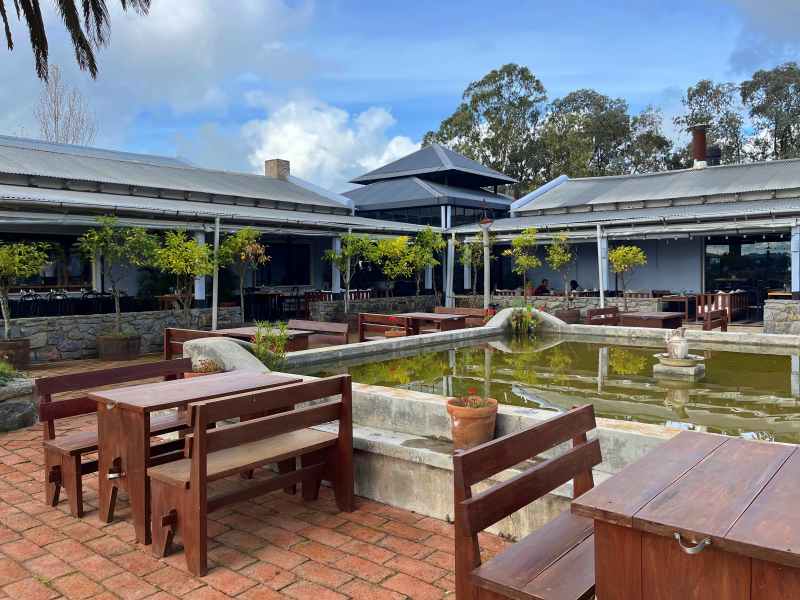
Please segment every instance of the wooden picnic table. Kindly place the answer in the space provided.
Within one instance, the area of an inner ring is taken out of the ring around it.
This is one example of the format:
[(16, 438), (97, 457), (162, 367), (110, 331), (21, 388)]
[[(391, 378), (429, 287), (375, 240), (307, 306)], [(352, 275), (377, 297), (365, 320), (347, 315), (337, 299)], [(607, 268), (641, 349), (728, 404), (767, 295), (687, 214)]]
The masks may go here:
[(697, 311), (697, 296), (692, 294), (681, 295), (677, 294), (671, 294), (658, 297), (658, 303), (659, 309), (663, 310), (665, 304), (680, 304), (683, 306), (684, 316), (684, 320), (694, 319)]
[(572, 502), (572, 513), (594, 519), (596, 587), (597, 598), (604, 600), (665, 600), (670, 599), (771, 600), (800, 598), (800, 513), (797, 509), (797, 491), (800, 487), (800, 450), (797, 446), (753, 441), (705, 433), (683, 432)]
[(620, 314), (620, 326), (656, 328), (671, 329), (676, 329), (681, 327), (683, 323), (683, 313), (677, 312), (646, 312), (624, 313)]
[(147, 467), (157, 464), (150, 456), (150, 417), (152, 413), (169, 409), (184, 409), (192, 402), (299, 382), (302, 378), (250, 371), (234, 371), (225, 373), (188, 379), (180, 379), (93, 392), (88, 397), (98, 403), (97, 420), (99, 456), (98, 474), (99, 482), (98, 496), (100, 520), (111, 522), (118, 488), (127, 490), (137, 542), (147, 544), (151, 542), (149, 481), (146, 475)]
[[(309, 345), (309, 338), (314, 332), (294, 329), (287, 329), (288, 339), (286, 351), (291, 352), (308, 349)], [(239, 328), (219, 329), (214, 333), (250, 342), (255, 335), (257, 327), (237, 327)]]
[(461, 315), (421, 312), (411, 312), (407, 313), (402, 313), (394, 316), (406, 317), (412, 320), (413, 335), (418, 335), (420, 332), (420, 327), (427, 323), (431, 323), (435, 324), (439, 331), (448, 331), (466, 328), (466, 317)]

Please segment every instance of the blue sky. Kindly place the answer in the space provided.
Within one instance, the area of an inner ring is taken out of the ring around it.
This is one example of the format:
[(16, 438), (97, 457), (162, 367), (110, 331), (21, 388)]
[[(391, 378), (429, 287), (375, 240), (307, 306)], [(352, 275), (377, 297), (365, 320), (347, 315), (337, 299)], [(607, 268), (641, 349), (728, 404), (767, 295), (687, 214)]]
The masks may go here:
[[(182, 156), (204, 166), (258, 172), (264, 159), (279, 156), (291, 159), (294, 173), (339, 191), (348, 187), (345, 180), (414, 149), (424, 134), (452, 112), (467, 84), (508, 61), (527, 65), (542, 80), (551, 99), (585, 86), (627, 100), (635, 111), (651, 103), (662, 108), (671, 135), (670, 117), (678, 110), (682, 91), (700, 78), (739, 81), (754, 71), (799, 56), (792, 24), (800, 21), (800, 4), (795, 0), (591, 1), (463, 1), (236, 0), (154, 0), (151, 14), (145, 18), (113, 12), (111, 46), (100, 53), (100, 76), (95, 83), (74, 67), (71, 52), (54, 14), (45, 15), (52, 32), (51, 57), (65, 68), (67, 78), (82, 90), (96, 111), (99, 124), (98, 146)], [(0, 63), (14, 85), (0, 87), (0, 132), (36, 134), (31, 108), (39, 92), (26, 39), (17, 26), (18, 48), (12, 53), (0, 53)]]

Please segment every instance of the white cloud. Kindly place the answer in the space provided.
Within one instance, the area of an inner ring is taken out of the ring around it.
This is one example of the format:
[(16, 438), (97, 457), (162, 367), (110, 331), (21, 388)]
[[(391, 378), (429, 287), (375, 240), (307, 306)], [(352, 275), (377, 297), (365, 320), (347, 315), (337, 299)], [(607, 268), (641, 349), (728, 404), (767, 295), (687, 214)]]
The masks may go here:
[(789, 60), (796, 60), (800, 46), (797, 41), (796, 25), (800, 18), (800, 3), (795, 0), (729, 0), (732, 4), (738, 8), (743, 18), (743, 27), (739, 34), (735, 47), (730, 57), (730, 64), (734, 72), (750, 76), (752, 70), (765, 67), (770, 68), (779, 63)]
[(317, 99), (293, 99), (269, 112), (266, 118), (252, 121), (243, 126), (243, 134), (252, 147), (248, 160), (255, 170), (262, 171), (264, 159), (283, 158), (291, 161), (291, 173), (334, 191), (343, 191), (354, 187), (346, 182), (357, 175), (403, 156), (419, 148), (419, 144), (404, 136), (389, 137), (387, 132), (396, 122), (390, 112), (383, 108), (372, 107), (353, 117), (346, 111)]

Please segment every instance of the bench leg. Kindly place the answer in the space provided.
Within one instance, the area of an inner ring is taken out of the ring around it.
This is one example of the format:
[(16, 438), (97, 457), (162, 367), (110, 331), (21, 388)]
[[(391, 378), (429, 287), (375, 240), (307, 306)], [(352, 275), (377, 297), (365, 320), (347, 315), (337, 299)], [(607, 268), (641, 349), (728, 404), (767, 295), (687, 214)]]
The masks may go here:
[(62, 477), (60, 456), (54, 453), (45, 450), (45, 468), (44, 491), (45, 503), (50, 506), (54, 507), (58, 505), (60, 497), (61, 481)]
[(200, 506), (193, 506), (192, 495), (188, 489), (182, 496), (181, 501), (182, 507), (178, 515), (180, 534), (183, 542), (188, 570), (194, 575), (200, 577), (205, 576), (207, 572), (207, 506), (204, 504)]
[(79, 454), (78, 456), (63, 456), (61, 462), (61, 471), (62, 483), (68, 498), (71, 514), (76, 517), (80, 518), (84, 517), (83, 502), (82, 475), (81, 468), (81, 458)]
[(334, 474), (333, 484), (336, 502), (340, 511), (345, 512), (352, 512), (355, 510), (354, 493), (354, 479), (353, 456), (352, 448), (346, 448), (342, 443), (338, 443), (331, 448), (328, 454), (329, 465)]
[[(302, 498), (306, 501), (314, 501), (318, 499), (321, 482), (321, 478), (314, 481), (304, 481), (302, 484)], [(301, 455), (301, 467), (305, 468), (311, 466), (325, 462), (328, 454), (325, 450)]]
[[(296, 470), (296, 458), (291, 458), (283, 461), (279, 461), (277, 464), (279, 474), (285, 474), (290, 473)], [(291, 495), (296, 495), (296, 485), (291, 485), (284, 488), (284, 492)]]
[(158, 558), (162, 558), (169, 553), (173, 540), (178, 528), (178, 514), (177, 509), (179, 505), (173, 488), (153, 479), (151, 483), (152, 529), (152, 554)]

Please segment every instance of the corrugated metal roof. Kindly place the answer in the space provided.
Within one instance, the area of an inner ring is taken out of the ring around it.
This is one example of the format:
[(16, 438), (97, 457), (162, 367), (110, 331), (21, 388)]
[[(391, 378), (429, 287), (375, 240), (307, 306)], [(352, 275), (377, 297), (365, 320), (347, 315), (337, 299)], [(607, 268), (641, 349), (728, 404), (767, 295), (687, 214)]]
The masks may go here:
[(340, 195), (325, 191), (296, 177), (290, 177), (287, 181), (259, 175), (198, 168), (178, 159), (64, 145), (0, 136), (0, 171), (5, 173), (180, 191), (249, 198), (331, 209), (350, 209), (350, 200)]
[[(528, 227), (556, 229), (571, 227), (593, 227), (597, 224), (605, 226), (622, 226), (635, 223), (684, 220), (689, 221), (698, 219), (707, 221), (735, 217), (742, 220), (746, 217), (795, 214), (800, 216), (800, 198), (731, 202), (663, 207), (657, 208), (645, 208), (522, 216), (494, 221), (491, 231), (520, 231)], [(466, 225), (453, 228), (449, 231), (457, 233), (476, 233), (481, 229), (476, 225)]]
[(567, 179), (543, 193), (536, 190), (512, 204), (512, 211), (523, 213), (540, 210), (607, 204), (676, 199), (800, 188), (800, 159), (793, 159), (672, 171), (641, 175)]
[(351, 200), (357, 210), (370, 210), (438, 205), (450, 205), (476, 207), (508, 208), (513, 200), (509, 197), (492, 193), (482, 189), (467, 189), (425, 181), (416, 177), (406, 177), (376, 182), (344, 193)]
[(441, 173), (462, 173), (474, 177), (479, 183), (479, 187), (491, 185), (503, 185), (516, 182), (516, 180), (457, 153), (443, 146), (436, 144), (432, 144), (408, 155), (351, 180), (351, 182), (365, 184), (394, 178)]
[(316, 213), (217, 203), (132, 196), (106, 193), (86, 192), (7, 185), (0, 185), (0, 199), (5, 205), (16, 204), (21, 208), (62, 213), (67, 212), (82, 214), (98, 212), (133, 213), (155, 216), (212, 219), (218, 216), (227, 223), (234, 222), (260, 224), (268, 223), (285, 224), (312, 229), (328, 229), (345, 232), (348, 228), (363, 232), (377, 232), (414, 233), (426, 227), (417, 225), (378, 220), (344, 214)]

